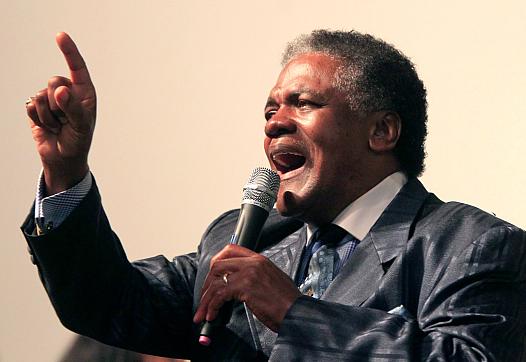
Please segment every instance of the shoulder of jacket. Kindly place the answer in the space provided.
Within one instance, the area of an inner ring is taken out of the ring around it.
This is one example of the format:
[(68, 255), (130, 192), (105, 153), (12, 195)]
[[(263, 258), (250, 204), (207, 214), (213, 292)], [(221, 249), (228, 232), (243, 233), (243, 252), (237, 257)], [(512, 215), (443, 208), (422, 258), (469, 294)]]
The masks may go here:
[(499, 232), (498, 230), (508, 230), (514, 232), (525, 233), (522, 229), (508, 222), (497, 217), (495, 214), (489, 213), (477, 207), (467, 204), (455, 201), (447, 202), (442, 202), (431, 194), (431, 199), (428, 206), (424, 206), (421, 219), (417, 222), (417, 228), (423, 228), (427, 229), (432, 233), (450, 235), (461, 233), (467, 236), (471, 239), (476, 238), (492, 230)]

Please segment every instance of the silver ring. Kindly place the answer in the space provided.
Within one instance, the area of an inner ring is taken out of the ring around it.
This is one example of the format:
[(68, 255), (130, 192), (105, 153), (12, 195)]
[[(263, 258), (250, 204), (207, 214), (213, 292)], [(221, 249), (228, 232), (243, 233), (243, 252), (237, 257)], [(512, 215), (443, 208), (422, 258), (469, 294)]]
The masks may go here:
[(226, 273), (224, 275), (223, 273), (222, 279), (226, 287), (227, 285), (228, 287), (228, 275), (230, 274)]
[(31, 102), (32, 104), (33, 98), (34, 97), (28, 97), (26, 101), (25, 100), (25, 104), (26, 106), (30, 104)]

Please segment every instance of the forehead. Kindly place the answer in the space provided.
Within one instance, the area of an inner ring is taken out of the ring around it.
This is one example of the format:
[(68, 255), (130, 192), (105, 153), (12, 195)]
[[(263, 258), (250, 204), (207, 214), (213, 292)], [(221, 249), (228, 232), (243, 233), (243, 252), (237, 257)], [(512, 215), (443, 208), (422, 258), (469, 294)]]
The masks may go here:
[(270, 92), (270, 97), (276, 97), (288, 92), (298, 92), (305, 91), (321, 93), (334, 91), (335, 76), (337, 71), (342, 64), (340, 60), (322, 53), (305, 53), (292, 58), (285, 66), (279, 76), (275, 85)]

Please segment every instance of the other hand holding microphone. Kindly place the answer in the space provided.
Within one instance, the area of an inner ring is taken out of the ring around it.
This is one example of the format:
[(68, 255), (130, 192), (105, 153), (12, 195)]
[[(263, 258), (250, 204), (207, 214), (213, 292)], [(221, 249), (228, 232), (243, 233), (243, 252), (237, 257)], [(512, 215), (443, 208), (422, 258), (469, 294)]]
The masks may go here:
[(262, 228), (275, 202), (280, 183), (279, 177), (274, 171), (264, 168), (255, 168), (243, 190), (242, 204), (236, 227), (230, 243), (212, 258), (209, 271), (203, 286), (200, 304), (194, 316), (194, 323), (200, 323), (207, 320), (201, 330), (199, 342), (204, 345), (209, 345), (216, 330), (224, 327), (230, 318), (232, 305), (229, 301), (236, 300), (245, 303), (258, 319), (272, 330), (277, 331), (288, 310), (294, 302), (301, 294), (291, 279), (267, 258), (256, 253), (258, 241)]

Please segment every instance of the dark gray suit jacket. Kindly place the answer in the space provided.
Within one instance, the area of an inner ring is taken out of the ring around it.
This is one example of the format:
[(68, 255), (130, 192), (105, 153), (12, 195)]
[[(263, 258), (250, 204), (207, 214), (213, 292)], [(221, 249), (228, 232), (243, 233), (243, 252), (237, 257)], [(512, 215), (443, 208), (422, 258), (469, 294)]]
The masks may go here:
[[(199, 299), (200, 290), (208, 271), (210, 258), (228, 243), (237, 219), (238, 211), (227, 212), (214, 221), (206, 231), (196, 253), (178, 257), (170, 261), (160, 256), (129, 264), (117, 236), (112, 231), (102, 208), (99, 195), (95, 185), (80, 205), (61, 226), (46, 235), (34, 236), (33, 216), (29, 215), (23, 228), (41, 278), (62, 323), (68, 328), (106, 343), (145, 353), (205, 360), (341, 361), (525, 361), (526, 313), (526, 236), (522, 230), (476, 208), (458, 203), (444, 203), (426, 191), (417, 179), (409, 181), (388, 207), (319, 301), (304, 295), (291, 307), (278, 333), (274, 333), (261, 324), (243, 304), (235, 304), (231, 321), (209, 349), (197, 345), (197, 328), (191, 320)], [(306, 241), (306, 227), (299, 221), (281, 217), (272, 211), (262, 236), (259, 250), (293, 279)], [(402, 305), (406, 316), (387, 312)]]

